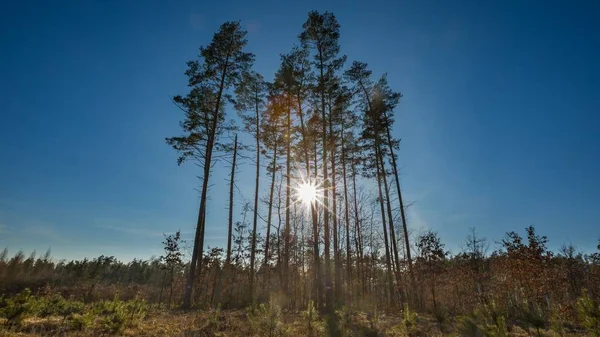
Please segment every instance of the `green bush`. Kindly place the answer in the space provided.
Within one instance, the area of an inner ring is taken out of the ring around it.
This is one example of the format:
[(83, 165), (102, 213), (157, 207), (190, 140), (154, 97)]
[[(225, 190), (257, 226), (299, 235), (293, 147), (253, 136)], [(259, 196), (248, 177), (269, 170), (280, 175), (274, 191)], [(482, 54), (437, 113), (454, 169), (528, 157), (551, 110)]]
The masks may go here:
[(477, 337), (483, 335), (479, 324), (477, 315), (472, 314), (470, 315), (466, 315), (458, 317), (457, 321), (456, 328), (460, 335), (466, 337)]
[(121, 301), (116, 298), (112, 301), (102, 301), (94, 303), (91, 312), (93, 314), (97, 317), (96, 322), (97, 326), (102, 332), (114, 334), (118, 333), (124, 330), (127, 318), (127, 314)]
[(600, 307), (598, 303), (593, 299), (588, 294), (587, 290), (584, 290), (581, 297), (577, 301), (577, 309), (580, 321), (582, 325), (586, 330), (589, 333), (596, 337), (600, 336)]
[(147, 306), (146, 302), (137, 298), (133, 300), (125, 302), (118, 299), (116, 295), (113, 301), (102, 301), (94, 303), (90, 313), (96, 317), (95, 323), (102, 332), (115, 334), (123, 331), (126, 326), (133, 324), (144, 318), (147, 312)]
[(14, 297), (6, 299), (3, 297), (0, 301), (0, 317), (5, 318), (6, 320), (6, 325), (20, 325), (25, 317), (32, 314), (35, 310), (36, 302), (29, 289), (25, 289)]
[(416, 312), (410, 310), (408, 305), (406, 303), (402, 312), (402, 318), (401, 323), (391, 328), (386, 331), (386, 335), (402, 337), (407, 336), (417, 336), (417, 321), (418, 317)]
[(41, 298), (37, 300), (37, 314), (39, 317), (60, 316), (65, 320), (75, 314), (83, 314), (85, 307), (84, 303), (71, 299), (67, 299), (63, 298), (60, 294), (54, 294), (47, 297)]
[(530, 302), (524, 299), (519, 307), (519, 317), (528, 327), (530, 326), (536, 329), (538, 337), (541, 337), (541, 333), (540, 329), (544, 329), (546, 326), (548, 321), (548, 317), (546, 313), (539, 304)]
[(306, 335), (310, 337), (315, 336), (319, 336), (324, 332), (324, 327), (322, 323), (319, 319), (319, 316), (312, 300), (308, 302), (307, 309), (301, 313), (307, 330), (307, 334)]
[(277, 336), (281, 336), (283, 333), (281, 321), (281, 308), (275, 303), (274, 299), (270, 299), (268, 304), (255, 305), (247, 309), (247, 315), (250, 326), (253, 333), (259, 336), (267, 336), (272, 337)]
[(438, 306), (434, 311), (434, 316), (441, 332), (445, 331), (446, 324), (448, 321), (449, 316), (447, 310), (442, 307)]
[(416, 331), (417, 321), (418, 317), (416, 312), (410, 310), (408, 304), (404, 304), (404, 308), (402, 318), (402, 324), (404, 327), (408, 335), (413, 335)]
[(562, 311), (560, 306), (554, 306), (552, 309), (549, 320), (550, 326), (551, 329), (557, 334), (561, 337), (565, 335), (565, 326), (566, 320), (563, 312)]
[(85, 330), (93, 325), (95, 321), (96, 317), (92, 310), (82, 314), (74, 314), (70, 316), (68, 323), (70, 327), (75, 330), (79, 330), (80, 331)]
[(481, 336), (490, 337), (508, 337), (508, 331), (504, 315), (499, 311), (494, 302), (490, 304), (482, 307), (476, 310), (470, 315), (462, 316), (457, 319), (457, 325), (456, 327), (460, 336), (471, 337), (477, 337)]

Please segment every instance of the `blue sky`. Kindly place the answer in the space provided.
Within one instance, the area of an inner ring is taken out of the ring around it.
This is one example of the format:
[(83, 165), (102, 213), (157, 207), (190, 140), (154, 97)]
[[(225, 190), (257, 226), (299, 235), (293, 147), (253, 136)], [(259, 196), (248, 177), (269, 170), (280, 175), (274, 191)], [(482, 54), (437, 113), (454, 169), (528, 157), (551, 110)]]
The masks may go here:
[[(594, 248), (600, 233), (600, 178), (599, 90), (600, 86), (600, 23), (596, 19), (600, 4), (594, 1), (267, 1), (260, 4), (247, 2), (73, 0), (7, 2), (0, 7), (0, 247), (41, 253), (50, 247), (55, 258), (113, 255), (126, 260), (160, 255), (162, 234), (180, 229), (191, 239), (198, 208), (198, 169), (193, 165), (176, 166), (176, 155), (164, 142), (164, 138), (178, 134), (180, 114), (168, 97), (185, 91), (185, 62), (195, 57), (199, 46), (208, 43), (217, 27), (226, 20), (240, 20), (249, 33), (248, 50), (256, 54), (255, 69), (270, 79), (279, 62), (279, 53), (290, 51), (310, 9), (333, 11), (341, 24), (341, 47), (350, 60), (366, 61), (377, 75), (388, 71), (390, 84), (405, 95), (396, 116), (395, 136), (403, 138), (400, 159), (405, 198), (415, 203), (409, 210), (410, 227), (417, 233), (421, 227), (437, 230), (450, 249), (457, 251), (470, 226), (491, 240), (500, 240), (504, 232), (535, 225), (541, 234), (548, 235), (553, 249), (568, 241), (587, 251)], [(206, 242), (212, 246), (224, 244), (226, 231), (226, 184), (224, 170), (216, 169), (212, 181)], [(239, 186), (244, 198), (251, 199), (253, 184), (241, 181)], [(249, 162), (239, 170), (251, 170)]]

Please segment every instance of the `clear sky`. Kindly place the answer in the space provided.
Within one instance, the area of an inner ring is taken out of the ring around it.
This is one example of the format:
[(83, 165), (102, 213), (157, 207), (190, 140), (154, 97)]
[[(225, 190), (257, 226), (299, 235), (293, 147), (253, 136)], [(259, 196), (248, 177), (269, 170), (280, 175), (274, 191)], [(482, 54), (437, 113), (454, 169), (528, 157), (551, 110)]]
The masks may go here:
[[(92, 257), (104, 254), (127, 260), (161, 254), (162, 233), (181, 229), (189, 239), (195, 226), (198, 204), (199, 169), (192, 164), (176, 166), (176, 154), (165, 143), (163, 138), (179, 134), (180, 111), (170, 102), (170, 96), (186, 92), (185, 62), (196, 56), (198, 47), (208, 43), (221, 22), (238, 19), (249, 32), (248, 50), (256, 54), (256, 70), (271, 78), (279, 63), (279, 54), (290, 50), (310, 9), (333, 11), (341, 24), (341, 48), (350, 60), (367, 61), (377, 76), (388, 71), (390, 84), (405, 95), (396, 113), (395, 136), (403, 138), (400, 156), (405, 197), (414, 203), (409, 212), (409, 224), (417, 233), (420, 228), (434, 228), (455, 253), (471, 226), (493, 241), (501, 239), (504, 232), (535, 225), (541, 234), (548, 235), (553, 249), (568, 241), (587, 251), (594, 248), (600, 233), (600, 116), (600, 22), (598, 1), (236, 1), (167, 1), (67, 0), (63, 1), (4, 1), (0, 6), (0, 248), (43, 252), (50, 247), (56, 258)], [(207, 234), (208, 245), (223, 245), (226, 233), (226, 171), (218, 167), (212, 179)], [(244, 198), (251, 199), (253, 187), (248, 178), (238, 183)], [(239, 170), (252, 172), (249, 162)]]

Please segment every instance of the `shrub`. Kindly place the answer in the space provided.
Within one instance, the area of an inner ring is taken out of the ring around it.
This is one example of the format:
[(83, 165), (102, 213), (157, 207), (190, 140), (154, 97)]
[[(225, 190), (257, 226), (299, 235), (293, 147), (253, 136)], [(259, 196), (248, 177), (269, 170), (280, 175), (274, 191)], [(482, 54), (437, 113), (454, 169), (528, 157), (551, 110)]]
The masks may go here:
[(317, 311), (312, 300), (308, 302), (307, 309), (301, 313), (304, 320), (307, 331), (306, 335), (310, 337), (320, 335), (323, 333), (324, 329), (322, 323), (319, 319)]
[(566, 321), (564, 311), (562, 307), (560, 306), (554, 306), (551, 312), (550, 317), (550, 326), (552, 330), (553, 331), (561, 337), (565, 335), (565, 325)]
[(12, 298), (6, 299), (2, 298), (0, 302), (0, 317), (5, 318), (6, 320), (6, 325), (20, 325), (25, 317), (30, 314), (35, 310), (35, 298), (31, 296), (31, 292), (29, 289), (25, 289)]
[(521, 304), (519, 308), (520, 318), (528, 327), (531, 326), (536, 329), (538, 337), (542, 337), (540, 329), (546, 328), (548, 318), (546, 313), (539, 304), (535, 303), (531, 303), (525, 299)]
[(63, 319), (63, 321), (75, 314), (80, 314), (84, 312), (85, 307), (84, 303), (75, 300), (69, 299), (65, 299), (59, 294), (54, 294), (51, 296), (40, 298), (37, 302), (37, 315), (41, 317), (57, 316), (61, 316)]
[(598, 303), (591, 298), (586, 290), (584, 290), (581, 297), (577, 301), (577, 309), (580, 321), (583, 327), (591, 334), (596, 337), (600, 336), (600, 307)]
[(140, 321), (146, 317), (148, 311), (148, 307), (146, 301), (137, 297), (135, 299), (125, 302), (124, 303), (124, 309), (127, 313), (129, 324), (135, 324)]
[(417, 321), (418, 317), (416, 313), (410, 310), (408, 305), (406, 303), (402, 312), (402, 317), (401, 324), (395, 326), (391, 328), (386, 331), (386, 335), (393, 336), (403, 337), (404, 336), (417, 336)]
[(273, 298), (271, 298), (268, 304), (255, 305), (247, 309), (247, 313), (248, 321), (252, 330), (256, 335), (273, 337), (282, 335), (281, 318), (281, 309), (275, 302)]
[(443, 308), (439, 306), (434, 310), (434, 316), (441, 332), (445, 332), (445, 327), (448, 320), (448, 312)]
[(112, 301), (104, 301), (96, 302), (93, 307), (92, 312), (94, 314), (98, 317), (96, 322), (102, 332), (114, 334), (121, 332), (125, 328), (125, 324), (127, 319), (127, 314), (121, 301), (116, 298)]
[(405, 304), (404, 307), (402, 320), (402, 324), (404, 327), (407, 334), (411, 335), (415, 333), (416, 332), (417, 320), (418, 317), (416, 312), (410, 310), (408, 304)]
[(505, 318), (497, 308), (494, 302), (476, 310), (472, 314), (459, 317), (457, 321), (457, 329), (460, 336), (473, 337), (485, 336), (486, 337), (508, 337), (508, 331)]
[(91, 311), (89, 311), (83, 314), (74, 314), (70, 316), (69, 322), (69, 326), (73, 329), (81, 331), (81, 330), (85, 330), (90, 327), (94, 324), (96, 318), (95, 314)]
[(473, 314), (469, 315), (466, 315), (458, 317), (457, 322), (456, 328), (460, 335), (466, 337), (477, 337), (482, 335), (482, 333), (479, 325), (477, 316)]
[(133, 300), (124, 302), (119, 300), (117, 295), (112, 301), (102, 301), (94, 303), (90, 314), (96, 317), (95, 321), (101, 331), (114, 334), (117, 333), (122, 332), (127, 325), (131, 325), (144, 318), (147, 312), (147, 306), (146, 302), (137, 298)]

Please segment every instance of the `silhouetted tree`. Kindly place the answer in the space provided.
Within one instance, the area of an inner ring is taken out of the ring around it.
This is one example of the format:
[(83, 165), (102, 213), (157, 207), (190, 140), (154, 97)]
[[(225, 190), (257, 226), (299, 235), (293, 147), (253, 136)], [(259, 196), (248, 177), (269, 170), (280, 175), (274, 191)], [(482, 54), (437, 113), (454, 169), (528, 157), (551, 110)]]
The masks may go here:
[(317, 81), (314, 91), (315, 95), (320, 97), (320, 106), (322, 133), (322, 152), (323, 196), (325, 247), (325, 293), (327, 310), (331, 312), (333, 304), (333, 296), (331, 280), (330, 255), (329, 203), (328, 156), (328, 135), (327, 131), (328, 121), (326, 103), (328, 87), (338, 71), (346, 60), (345, 56), (338, 57), (339, 51), (339, 30), (340, 26), (335, 17), (332, 13), (326, 12), (322, 14), (316, 11), (311, 11), (307, 20), (303, 26), (303, 31), (299, 36), (302, 44), (313, 51), (314, 57), (313, 65), (317, 71)]
[[(242, 81), (236, 90), (237, 97), (236, 108), (240, 112), (240, 116), (244, 124), (244, 129), (255, 138), (256, 156), (255, 190), (254, 197), (253, 221), (251, 247), (250, 266), (250, 279), (249, 286), (250, 296), (254, 299), (254, 280), (256, 252), (256, 240), (258, 213), (260, 167), (261, 147), (261, 140), (260, 115), (265, 106), (264, 102), (266, 93), (267, 85), (260, 74), (253, 72), (244, 74)], [(244, 113), (252, 110), (251, 114)]]
[(225, 102), (231, 98), (228, 92), (230, 87), (238, 84), (253, 62), (254, 55), (243, 51), (247, 42), (245, 38), (246, 32), (242, 30), (239, 22), (225, 22), (219, 29), (208, 46), (200, 48), (199, 60), (189, 61), (186, 73), (189, 79), (188, 84), (190, 91), (186, 96), (175, 96), (173, 100), (185, 112), (185, 118), (181, 125), (184, 132), (184, 136), (167, 138), (167, 143), (180, 153), (179, 164), (188, 159), (192, 159), (198, 162), (203, 168), (201, 196), (196, 232), (183, 304), (183, 308), (189, 308), (191, 304), (191, 295), (196, 275), (196, 270), (198, 257), (203, 255), (207, 193), (211, 168), (213, 163), (213, 152), (223, 129), (225, 110)]
[(170, 306), (173, 292), (173, 278), (175, 270), (182, 265), (183, 261), (182, 260), (183, 254), (180, 245), (186, 241), (181, 239), (181, 234), (179, 230), (173, 234), (165, 235), (165, 240), (161, 243), (163, 243), (165, 255), (161, 256), (159, 260), (164, 264), (164, 268), (165, 270), (158, 302), (158, 306), (160, 307), (165, 281), (168, 274), (169, 278), (169, 293), (168, 306)]

